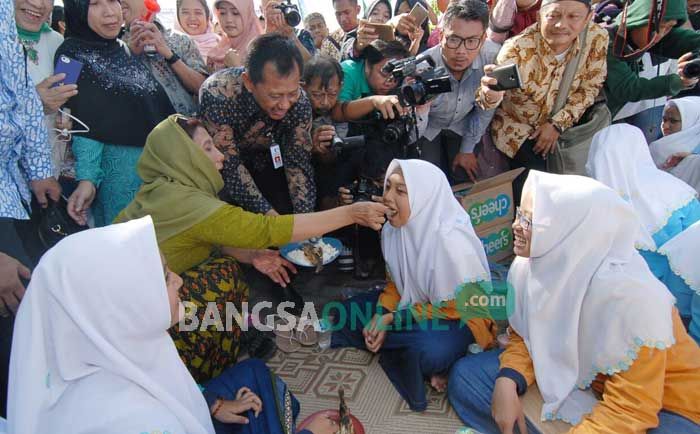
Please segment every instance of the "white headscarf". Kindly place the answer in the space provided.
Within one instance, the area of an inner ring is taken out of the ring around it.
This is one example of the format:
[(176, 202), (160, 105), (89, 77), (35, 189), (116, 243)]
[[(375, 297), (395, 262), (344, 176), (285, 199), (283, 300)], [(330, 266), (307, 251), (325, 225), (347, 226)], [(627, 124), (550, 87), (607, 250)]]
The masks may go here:
[(655, 278), (634, 246), (638, 221), (633, 209), (613, 191), (599, 182), (586, 177), (554, 175), (531, 170), (523, 191), (533, 193), (533, 222), (530, 258), (517, 257), (509, 270), (508, 284), (515, 302), (513, 313), (509, 318), (511, 326), (524, 340), (533, 362), (537, 384), (544, 400), (542, 419), (561, 419), (575, 425), (597, 402), (590, 392), (584, 392), (598, 373), (611, 375), (628, 370), (636, 358), (640, 347), (667, 348), (675, 343), (672, 324), (673, 298), (667, 289)]
[(445, 176), (440, 169), (430, 163), (419, 160), (393, 160), (387, 171), (386, 180), (398, 167), (402, 171), (408, 193), (410, 208), (410, 216), (407, 224), (399, 229), (385, 223), (382, 233), (382, 248), (389, 272), (401, 295), (401, 307), (428, 302), (435, 304), (455, 299), (462, 284), (477, 282), (490, 282), (489, 268), (483, 246), (473, 229), (469, 216), (456, 199)]
[(615, 190), (626, 200), (632, 204), (642, 223), (637, 242), (637, 248), (653, 251), (657, 248), (652, 236), (666, 225), (674, 212), (685, 206), (696, 197), (696, 191), (688, 185), (671, 175), (657, 168), (652, 160), (642, 131), (633, 126), (625, 124), (617, 124), (606, 128), (595, 135), (591, 147), (586, 168), (589, 175)]
[(680, 114), (681, 124), (681, 131), (671, 134), (653, 142), (649, 145), (651, 154), (654, 161), (658, 167), (662, 167), (663, 165), (671, 155), (680, 152), (692, 152), (700, 143), (700, 97), (688, 97), (669, 101), (665, 106), (674, 105), (677, 107)]
[(700, 266), (698, 258), (700, 251), (700, 222), (696, 222), (688, 228), (664, 244), (658, 251), (667, 257), (672, 271), (683, 279), (686, 284), (700, 296)]
[[(668, 172), (695, 189), (698, 194), (700, 194), (700, 155), (696, 154), (691, 154), (683, 159), (676, 167), (671, 168)], [(700, 135), (700, 129), (696, 132)]]
[(86, 231), (66, 238), (45, 254), (33, 275), (15, 323), (9, 382), (8, 424), (9, 434), (120, 434), (138, 432), (168, 431), (172, 434), (213, 434), (214, 430), (206, 403), (198, 387), (182, 362), (167, 331), (171, 322), (170, 306), (153, 224), (149, 216), (135, 221)]

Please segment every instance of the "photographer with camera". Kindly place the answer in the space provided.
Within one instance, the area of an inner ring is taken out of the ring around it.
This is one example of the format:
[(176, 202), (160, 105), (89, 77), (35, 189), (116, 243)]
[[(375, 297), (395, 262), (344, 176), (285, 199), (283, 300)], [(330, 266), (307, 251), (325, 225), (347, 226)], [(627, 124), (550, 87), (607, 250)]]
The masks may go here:
[(487, 129), (494, 114), (494, 110), (484, 110), (476, 104), (475, 95), (484, 74), (483, 67), (494, 62), (501, 46), (486, 39), (489, 16), (488, 6), (482, 0), (462, 0), (450, 4), (441, 21), (441, 37), (439, 45), (428, 50), (424, 53), (432, 58), (436, 65), (436, 69), (442, 68), (448, 70), (452, 91), (438, 96), (430, 102), (430, 109), (427, 118), (427, 128), (422, 132), (419, 144), (422, 152), (421, 159), (431, 162), (443, 170), (452, 185), (469, 180), (476, 181), (478, 174), (478, 165), (474, 149)]
[[(516, 65), (523, 80), (520, 86), (506, 91), (496, 91), (491, 88), (500, 82), (489, 74), (493, 73), (493, 65), (486, 65), (484, 69), (487, 75), (483, 77), (477, 95), (477, 103), (483, 109), (488, 110), (498, 107), (492, 121), (490, 129), (495, 147), (510, 159), (511, 169), (522, 168), (526, 169), (514, 182), (514, 202), (520, 204), (520, 194), (529, 170), (547, 171), (547, 156), (555, 152), (560, 135), (579, 122), (589, 107), (593, 106), (605, 80), (608, 43), (608, 33), (591, 20), (590, 0), (543, 0), (538, 22), (519, 35), (506, 41), (496, 58), (499, 65)], [(581, 61), (575, 64), (566, 100), (561, 109), (554, 113), (557, 96), (567, 65), (575, 61), (578, 55)]]
[(335, 183), (338, 153), (345, 148), (344, 140), (338, 137), (331, 113), (338, 100), (338, 96), (343, 83), (343, 71), (340, 64), (333, 58), (323, 55), (317, 55), (304, 65), (303, 87), (311, 103), (313, 112), (312, 137), (315, 175), (319, 208), (323, 210), (337, 207), (337, 188)]
[(297, 6), (291, 3), (291, 0), (262, 0), (262, 5), (265, 22), (265, 34), (276, 32), (292, 40), (300, 52), (304, 61), (308, 61), (316, 52), (315, 46), (312, 35), (305, 29), (296, 30), (295, 27), (301, 23), (301, 15)]
[[(386, 70), (388, 64), (395, 61), (399, 66), (410, 55), (404, 45), (397, 41), (389, 42), (375, 40), (364, 49), (364, 59), (349, 60), (342, 63), (344, 79), (338, 102), (331, 112), (334, 122), (349, 122), (348, 137), (365, 136), (365, 146), (340, 152), (334, 178), (340, 204), (372, 199), (372, 196), (382, 196), (383, 176), (390, 162), (395, 158), (400, 158), (413, 149), (408, 146), (409, 136), (413, 126), (409, 110), (401, 104), (397, 88), (401, 83), (393, 72)], [(374, 266), (381, 263), (381, 248), (376, 234), (360, 229), (355, 236), (354, 249), (356, 277), (365, 277), (370, 274)], [(407, 156), (415, 157), (417, 153), (413, 152)]]
[(379, 40), (373, 42), (366, 48), (363, 60), (349, 60), (342, 63), (344, 79), (339, 98), (340, 103), (335, 105), (332, 112), (334, 122), (350, 122), (348, 136), (364, 135), (368, 140), (364, 152), (353, 151), (342, 155), (337, 175), (339, 186), (347, 185), (358, 179), (361, 171), (374, 173), (380, 178), (393, 158), (400, 157), (401, 149), (408, 139), (403, 132), (408, 111), (402, 104), (395, 90), (400, 83), (392, 73), (383, 70), (390, 61), (404, 59), (410, 54), (399, 41), (387, 42)]
[[(608, 106), (613, 116), (627, 103), (637, 101), (677, 95), (681, 90), (693, 88), (697, 84), (700, 77), (700, 33), (680, 27), (689, 19), (685, 0), (636, 0), (626, 6), (626, 10), (617, 16), (615, 23), (610, 30), (610, 46), (607, 57), (608, 76), (605, 82), (605, 90), (608, 100)], [(639, 78), (640, 70), (639, 61), (646, 52), (665, 58), (678, 60), (677, 73), (649, 79)]]

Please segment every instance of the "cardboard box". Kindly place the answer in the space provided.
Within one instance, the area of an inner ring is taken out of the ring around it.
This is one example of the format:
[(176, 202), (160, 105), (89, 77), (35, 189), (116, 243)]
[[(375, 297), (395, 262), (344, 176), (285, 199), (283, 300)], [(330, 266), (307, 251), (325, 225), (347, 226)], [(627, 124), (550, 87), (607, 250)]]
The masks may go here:
[(514, 218), (515, 210), (513, 195), (512, 181), (524, 171), (521, 167), (474, 184), (470, 183), (459, 184), (453, 187), (453, 191), (457, 199), (462, 205), (470, 217), (477, 236), (481, 239), (489, 261), (496, 262), (509, 257), (513, 254), (513, 236), (511, 226)]

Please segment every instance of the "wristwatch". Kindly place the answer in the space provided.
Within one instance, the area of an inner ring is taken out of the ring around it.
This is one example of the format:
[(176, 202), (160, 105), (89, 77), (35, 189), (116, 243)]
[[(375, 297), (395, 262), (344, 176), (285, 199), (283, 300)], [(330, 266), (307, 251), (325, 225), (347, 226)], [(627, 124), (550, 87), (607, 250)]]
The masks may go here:
[(167, 64), (169, 65), (173, 65), (174, 64), (181, 59), (180, 58), (173, 50), (171, 58), (165, 59)]

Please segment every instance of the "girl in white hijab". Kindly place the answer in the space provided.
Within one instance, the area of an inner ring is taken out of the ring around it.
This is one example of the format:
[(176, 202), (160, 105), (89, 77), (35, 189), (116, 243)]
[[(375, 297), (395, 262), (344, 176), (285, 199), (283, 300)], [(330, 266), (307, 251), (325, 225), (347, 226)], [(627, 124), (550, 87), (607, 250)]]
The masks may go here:
[(688, 329), (691, 336), (700, 344), (700, 264), (698, 258), (700, 251), (700, 221), (696, 223), (666, 243), (659, 249), (659, 253), (667, 258), (669, 265), (669, 276), (666, 280), (666, 285), (677, 298), (677, 304), (685, 321), (689, 322)]
[(430, 378), (435, 389), (444, 390), (447, 372), (452, 364), (465, 354), (469, 345), (475, 343), (482, 348), (492, 347), (494, 340), (495, 326), (485, 306), (473, 309), (464, 305), (470, 298), (490, 291), (490, 273), (482, 243), (474, 232), (468, 215), (455, 198), (445, 176), (439, 168), (427, 162), (418, 160), (394, 160), (387, 170), (383, 201), (389, 209), (388, 220), (382, 231), (382, 248), (388, 271), (389, 282), (383, 292), (354, 297), (346, 305), (346, 313), (363, 312), (364, 317), (373, 319), (366, 324), (347, 323), (343, 329), (333, 334), (332, 347), (352, 346), (381, 354), (380, 363), (400, 394), (414, 411), (423, 411), (427, 406), (424, 378)]
[[(682, 181), (656, 167), (653, 162), (641, 131), (635, 127), (624, 124), (617, 124), (603, 130), (595, 135), (591, 146), (587, 168), (589, 175), (614, 189), (625, 199), (631, 203), (641, 222), (636, 244), (654, 275), (665, 284), (677, 299), (677, 305), (683, 318), (691, 318), (690, 307), (693, 291), (675, 283), (674, 273), (669, 266), (668, 259), (657, 251), (667, 242), (680, 234), (700, 219), (700, 204), (696, 198), (697, 192)], [(700, 239), (693, 249), (683, 252), (691, 258), (696, 258), (700, 250)]]
[[(658, 426), (652, 433), (700, 433), (700, 350), (687, 334), (673, 305), (673, 297), (651, 273), (634, 246), (639, 224), (633, 209), (613, 191), (595, 180), (577, 176), (563, 176), (531, 171), (524, 188), (522, 205), (514, 224), (516, 258), (508, 275), (511, 339), (504, 352), (483, 353), (455, 364), (450, 382), (450, 398), (456, 411), (471, 427), (484, 432), (511, 432), (517, 422), (522, 433), (525, 422), (519, 397), (536, 381), (544, 401), (541, 420), (560, 419), (575, 426), (568, 433), (641, 433)], [(597, 400), (591, 389), (599, 393)], [(490, 401), (491, 409), (483, 404)]]
[[(237, 432), (283, 433), (275, 403), (266, 400), (264, 393), (272, 394), (272, 377), (263, 363), (253, 359), (230, 369), (206, 386), (226, 399), (214, 399), (210, 407), (180, 358), (167, 329), (181, 318), (178, 292), (183, 280), (164, 265), (158, 250), (154, 226), (149, 216), (130, 222), (82, 232), (67, 238), (45, 254), (32, 276), (31, 281), (16, 318), (11, 359), (8, 410), (8, 434), (123, 434), (128, 433), (213, 434), (212, 413), (217, 420), (217, 433), (232, 432), (229, 423), (242, 424)], [(240, 382), (242, 375), (249, 379), (248, 388), (231, 386)], [(298, 415), (298, 403), (290, 396), (290, 400)], [(329, 430), (314, 430), (315, 434), (334, 432)]]
[(177, 275), (165, 271), (159, 254), (153, 225), (148, 217), (127, 223), (83, 232), (67, 238), (45, 254), (35, 271), (16, 318), (11, 360), (8, 411), (9, 433), (14, 434), (116, 433), (163, 431), (198, 434), (214, 433), (210, 414), (201, 392), (183, 364), (167, 331), (173, 322), (172, 311), (178, 309), (176, 290), (174, 308), (171, 287), (182, 281)]
[(687, 97), (669, 101), (664, 110), (662, 129), (664, 137), (650, 144), (651, 154), (658, 168), (665, 170), (687, 183), (700, 193), (700, 152), (700, 97)]

